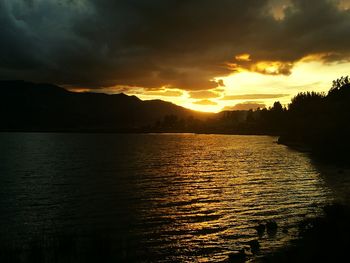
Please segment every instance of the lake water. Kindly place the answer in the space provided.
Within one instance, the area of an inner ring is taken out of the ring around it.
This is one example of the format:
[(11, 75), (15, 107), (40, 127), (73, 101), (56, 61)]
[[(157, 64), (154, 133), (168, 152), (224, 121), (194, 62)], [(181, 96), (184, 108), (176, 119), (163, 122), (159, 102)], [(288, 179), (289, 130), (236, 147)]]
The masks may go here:
[[(275, 143), (277, 138), (264, 136), (205, 135), (183, 134), (145, 134), (141, 135), (95, 134), (15, 133), (1, 133), (0, 138), (0, 232), (2, 241), (20, 247), (41, 238), (47, 240), (63, 233), (79, 244), (96, 237), (106, 243), (119, 261), (154, 262), (219, 262), (226, 259), (230, 253), (246, 246), (250, 240), (258, 239), (254, 225), (273, 218), (279, 226), (276, 236), (263, 235), (260, 239), (262, 255), (286, 244), (295, 234), (295, 225), (306, 216), (312, 216), (320, 213), (320, 207), (332, 199), (330, 191), (306, 154), (294, 151)], [(281, 231), (287, 227), (289, 232)], [(76, 245), (82, 250), (83, 245)]]

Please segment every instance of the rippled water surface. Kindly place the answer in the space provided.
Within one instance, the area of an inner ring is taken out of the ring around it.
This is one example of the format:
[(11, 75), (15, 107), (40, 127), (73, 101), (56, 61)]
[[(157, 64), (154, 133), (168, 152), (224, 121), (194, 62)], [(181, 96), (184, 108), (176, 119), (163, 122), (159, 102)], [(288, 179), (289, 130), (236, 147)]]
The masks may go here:
[[(306, 154), (293, 151), (284, 146), (276, 144), (274, 137), (254, 136), (173, 134), (146, 135), (18, 133), (14, 134), (0, 134), (1, 153), (0, 158), (0, 229), (2, 238), (18, 242), (25, 242), (37, 236), (47, 236), (64, 233), (80, 236), (104, 233), (115, 246), (114, 252), (127, 261), (141, 259), (158, 262), (219, 262), (227, 258), (228, 254), (245, 246), (249, 241), (258, 238), (254, 227), (261, 221), (275, 219), (279, 227), (276, 237), (263, 236), (260, 240), (261, 255), (283, 245), (293, 236), (293, 226), (305, 216), (319, 213), (318, 207), (331, 199), (328, 189)], [(287, 235), (282, 229), (286, 227), (291, 228)]]

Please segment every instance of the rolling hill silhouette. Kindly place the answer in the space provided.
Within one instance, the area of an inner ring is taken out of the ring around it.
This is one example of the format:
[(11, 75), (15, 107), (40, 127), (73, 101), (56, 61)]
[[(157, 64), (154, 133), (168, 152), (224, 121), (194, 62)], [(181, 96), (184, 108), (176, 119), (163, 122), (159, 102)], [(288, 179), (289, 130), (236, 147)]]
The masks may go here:
[(110, 95), (99, 93), (79, 93), (71, 92), (52, 84), (39, 84), (23, 81), (0, 81), (0, 112), (1, 116), (0, 131), (90, 131), (123, 132), (135, 132), (143, 130), (144, 127), (151, 126), (168, 116), (175, 116), (179, 119), (186, 119), (190, 118), (203, 119), (212, 114), (198, 112), (187, 109), (168, 102), (157, 100), (143, 101), (135, 96), (129, 96), (122, 93), (120, 94)]

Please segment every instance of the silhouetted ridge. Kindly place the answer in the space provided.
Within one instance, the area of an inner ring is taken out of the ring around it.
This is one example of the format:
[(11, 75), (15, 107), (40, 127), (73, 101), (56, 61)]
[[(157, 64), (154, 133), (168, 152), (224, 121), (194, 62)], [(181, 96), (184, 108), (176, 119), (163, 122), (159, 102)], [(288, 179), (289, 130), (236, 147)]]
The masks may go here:
[(109, 95), (101, 93), (77, 93), (68, 91), (60, 87), (50, 84), (39, 84), (22, 81), (0, 81), (1, 103), (0, 107), (1, 117), (0, 130), (5, 131), (94, 131), (135, 132), (146, 131), (158, 121), (159, 122), (168, 115), (173, 115), (180, 119), (185, 119), (191, 117), (203, 117), (205, 114), (198, 113), (170, 103), (158, 100), (154, 101), (143, 101), (135, 96), (130, 96), (123, 94), (119, 94)]

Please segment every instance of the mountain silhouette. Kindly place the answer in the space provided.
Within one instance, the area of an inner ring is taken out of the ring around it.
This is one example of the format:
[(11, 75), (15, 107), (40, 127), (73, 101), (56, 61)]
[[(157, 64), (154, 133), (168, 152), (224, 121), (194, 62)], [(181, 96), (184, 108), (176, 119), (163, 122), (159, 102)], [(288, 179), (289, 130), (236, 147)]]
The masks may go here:
[(0, 81), (0, 113), (1, 117), (0, 128), (1, 131), (94, 131), (135, 132), (140, 131), (167, 117), (172, 116), (178, 119), (186, 119), (191, 118), (202, 119), (211, 115), (190, 110), (171, 103), (158, 100), (143, 101), (135, 96), (129, 96), (122, 93), (111, 95), (99, 93), (79, 93), (68, 91), (58, 86), (50, 84), (40, 84), (23, 81)]

